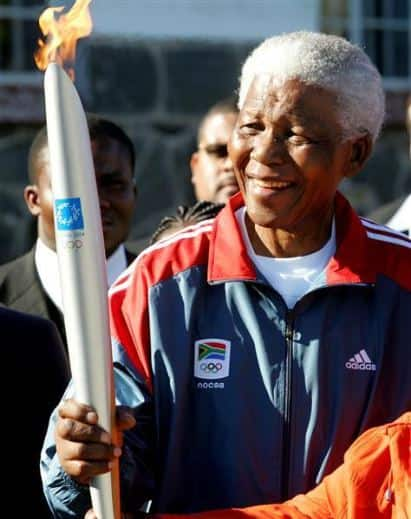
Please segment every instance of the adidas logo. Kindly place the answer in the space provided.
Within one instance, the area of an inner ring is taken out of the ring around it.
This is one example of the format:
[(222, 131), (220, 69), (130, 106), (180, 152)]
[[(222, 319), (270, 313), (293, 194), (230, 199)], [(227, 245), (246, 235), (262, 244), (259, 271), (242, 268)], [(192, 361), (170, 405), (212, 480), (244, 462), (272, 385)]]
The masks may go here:
[(376, 365), (372, 362), (364, 348), (358, 353), (356, 354), (345, 363), (346, 368), (354, 370), (361, 370), (376, 371)]

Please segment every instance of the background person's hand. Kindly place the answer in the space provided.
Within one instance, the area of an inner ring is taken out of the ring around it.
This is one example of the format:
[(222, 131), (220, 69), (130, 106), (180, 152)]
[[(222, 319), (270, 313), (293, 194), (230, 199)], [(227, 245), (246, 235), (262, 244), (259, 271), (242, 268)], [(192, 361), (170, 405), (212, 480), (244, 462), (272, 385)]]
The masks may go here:
[(65, 472), (80, 484), (88, 484), (93, 477), (107, 472), (111, 469), (113, 460), (121, 455), (122, 436), (121, 432), (135, 426), (135, 420), (130, 410), (124, 407), (117, 407), (116, 412), (116, 423), (117, 431), (116, 438), (111, 438), (109, 434), (98, 425), (98, 416), (93, 408), (70, 399), (63, 402), (58, 411), (59, 415), (56, 425), (55, 436), (57, 453), (61, 465)]

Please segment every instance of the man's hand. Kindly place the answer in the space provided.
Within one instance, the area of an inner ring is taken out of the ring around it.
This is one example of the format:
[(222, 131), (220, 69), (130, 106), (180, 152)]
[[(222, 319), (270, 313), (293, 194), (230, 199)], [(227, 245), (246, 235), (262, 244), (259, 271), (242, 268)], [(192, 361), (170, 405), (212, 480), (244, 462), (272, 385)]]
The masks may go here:
[(60, 463), (64, 470), (68, 474), (76, 481), (81, 484), (89, 484), (91, 479), (96, 476), (107, 472), (111, 469), (113, 459), (118, 458), (121, 454), (122, 436), (121, 432), (134, 427), (136, 423), (130, 409), (123, 407), (116, 408), (116, 422), (117, 432), (115, 440), (108, 433), (98, 425), (98, 416), (93, 408), (70, 399), (65, 401), (59, 408), (59, 415), (56, 426), (55, 435), (57, 453)]

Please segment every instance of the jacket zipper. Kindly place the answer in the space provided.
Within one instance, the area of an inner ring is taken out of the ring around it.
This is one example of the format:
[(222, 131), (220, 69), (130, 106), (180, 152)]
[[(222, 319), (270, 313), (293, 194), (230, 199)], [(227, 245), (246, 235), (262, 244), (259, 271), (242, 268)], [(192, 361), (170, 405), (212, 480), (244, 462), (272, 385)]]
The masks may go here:
[(286, 350), (286, 373), (285, 396), (284, 422), (283, 429), (283, 448), (282, 471), (282, 487), (281, 492), (283, 501), (287, 500), (288, 498), (290, 466), (290, 460), (291, 454), (290, 450), (291, 446), (291, 420), (292, 398), (292, 370), (293, 346), (294, 324), (294, 312), (289, 310), (286, 315), (286, 326), (285, 330)]

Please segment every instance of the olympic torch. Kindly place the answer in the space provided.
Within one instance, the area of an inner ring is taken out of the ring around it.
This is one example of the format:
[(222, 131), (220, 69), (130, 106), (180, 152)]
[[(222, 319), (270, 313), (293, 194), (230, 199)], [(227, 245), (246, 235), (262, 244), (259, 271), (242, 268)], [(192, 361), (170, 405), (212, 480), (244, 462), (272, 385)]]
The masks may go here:
[[(54, 206), (56, 241), (66, 331), (71, 368), (76, 399), (94, 407), (98, 413), (99, 424), (106, 430), (114, 434), (114, 387), (107, 301), (107, 280), (104, 243), (98, 197), (87, 121), (79, 96), (70, 78), (59, 64), (52, 62), (47, 65), (44, 82), (47, 128), (51, 169), (51, 178)], [(95, 477), (90, 486), (92, 505), (98, 519), (116, 519), (120, 518), (118, 463), (114, 463), (114, 472)], [(84, 0), (76, 3), (66, 17), (70, 18), (71, 11), (81, 8), (86, 9), (90, 0)]]

